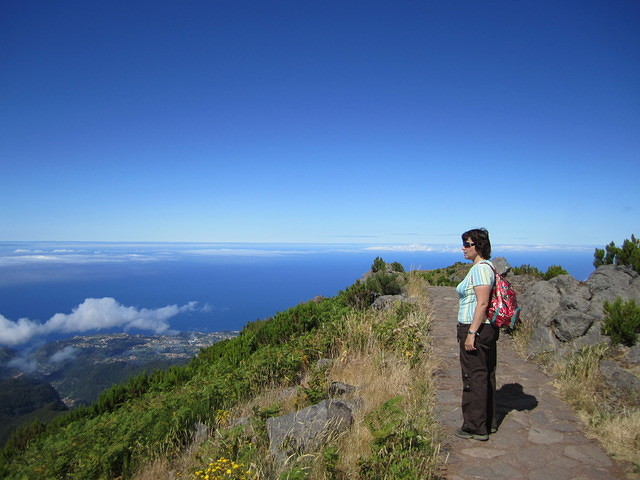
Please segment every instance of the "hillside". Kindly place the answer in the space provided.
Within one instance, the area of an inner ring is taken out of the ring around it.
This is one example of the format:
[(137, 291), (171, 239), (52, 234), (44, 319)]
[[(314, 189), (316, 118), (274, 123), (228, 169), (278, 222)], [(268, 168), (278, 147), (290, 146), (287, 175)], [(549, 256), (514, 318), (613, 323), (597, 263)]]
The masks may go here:
[[(35, 424), (14, 436), (3, 451), (0, 472), (1, 478), (72, 478), (76, 479), (127, 478), (171, 478), (176, 472), (196, 478), (204, 456), (241, 462), (249, 478), (274, 478), (284, 471), (299, 472), (310, 470), (308, 453), (299, 452), (284, 467), (270, 460), (264, 422), (269, 418), (299, 409), (329, 397), (329, 380), (342, 380), (366, 391), (361, 397), (362, 407), (356, 411), (356, 426), (347, 437), (334, 438), (318, 455), (328, 455), (317, 478), (324, 478), (327, 472), (360, 472), (363, 478), (381, 478), (379, 473), (395, 468), (424, 472), (435, 468), (436, 438), (430, 407), (433, 397), (429, 372), (428, 317), (425, 303), (419, 297), (421, 278), (386, 268), (331, 298), (318, 298), (279, 313), (269, 319), (248, 324), (238, 337), (220, 342), (205, 349), (187, 365), (140, 375), (103, 393), (93, 405), (76, 409), (45, 425)], [(402, 292), (413, 301), (395, 303), (383, 311), (370, 307), (377, 296)], [(329, 368), (318, 368), (318, 360), (329, 361)], [(383, 452), (401, 451), (405, 453), (389, 456)]]
[(25, 356), (9, 348), (0, 349), (0, 446), (4, 445), (11, 432), (21, 425), (27, 425), (37, 420), (47, 423), (68, 409), (81, 405), (88, 405), (95, 401), (104, 390), (115, 384), (125, 382), (131, 377), (176, 365), (184, 365), (203, 348), (221, 340), (234, 337), (238, 332), (202, 333), (190, 332), (172, 336), (156, 336), (134, 335), (121, 333), (80, 336), (48, 343)]

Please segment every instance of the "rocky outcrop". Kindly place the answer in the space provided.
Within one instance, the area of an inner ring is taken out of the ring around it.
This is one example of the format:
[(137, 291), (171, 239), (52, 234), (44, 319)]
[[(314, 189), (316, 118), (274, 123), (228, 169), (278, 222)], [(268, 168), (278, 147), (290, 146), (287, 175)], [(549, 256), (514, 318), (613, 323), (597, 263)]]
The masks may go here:
[(612, 302), (619, 296), (625, 300), (634, 299), (640, 303), (640, 275), (627, 267), (611, 265), (600, 266), (585, 282), (580, 282), (569, 275), (561, 275), (550, 280), (537, 282), (519, 297), (519, 304), (522, 308), (522, 319), (530, 319), (534, 323), (530, 347), (537, 353), (545, 351), (567, 351), (572, 347), (607, 342), (608, 338), (601, 334), (601, 324), (604, 317), (603, 305), (607, 301)]
[[(618, 296), (625, 300), (634, 300), (640, 304), (640, 275), (627, 267), (608, 265), (599, 267), (585, 282), (580, 282), (568, 275), (559, 276), (547, 281), (540, 281), (529, 287), (519, 298), (519, 304), (522, 308), (522, 318), (534, 322), (530, 345), (534, 353), (552, 351), (562, 355), (584, 345), (591, 345), (601, 343), (609, 343), (610, 339), (601, 333), (605, 302), (613, 303)], [(622, 358), (622, 363), (613, 359), (604, 360), (600, 366), (600, 372), (613, 397), (622, 397), (636, 401), (640, 398), (640, 379), (631, 371), (638, 370), (634, 366), (640, 365), (640, 345), (630, 348)]]

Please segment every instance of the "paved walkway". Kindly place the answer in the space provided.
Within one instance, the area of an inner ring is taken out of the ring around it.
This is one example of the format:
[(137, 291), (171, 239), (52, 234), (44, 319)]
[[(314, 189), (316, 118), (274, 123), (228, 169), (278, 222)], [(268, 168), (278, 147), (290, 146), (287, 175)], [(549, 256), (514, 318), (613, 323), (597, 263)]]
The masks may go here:
[(448, 480), (485, 479), (577, 480), (590, 479), (626, 479), (621, 467), (614, 463), (596, 441), (585, 437), (581, 423), (570, 407), (558, 398), (548, 378), (535, 363), (523, 360), (515, 351), (510, 337), (503, 333), (498, 343), (498, 367), (497, 374), (499, 429), (487, 442), (457, 438), (453, 433), (462, 423), (460, 407), (461, 391), (461, 379), (456, 338), (457, 293), (453, 287), (428, 287), (433, 309), (433, 330), (435, 354), (442, 361), (437, 376), (438, 418), (446, 432), (443, 449)]

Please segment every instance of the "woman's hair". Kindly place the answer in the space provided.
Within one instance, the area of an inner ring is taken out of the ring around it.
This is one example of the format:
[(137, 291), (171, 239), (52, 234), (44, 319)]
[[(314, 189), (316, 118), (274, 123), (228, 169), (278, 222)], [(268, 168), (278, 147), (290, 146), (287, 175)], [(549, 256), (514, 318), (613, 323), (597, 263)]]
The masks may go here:
[(470, 230), (462, 234), (462, 241), (464, 242), (470, 238), (472, 243), (474, 243), (477, 251), (481, 256), (483, 258), (487, 260), (491, 258), (491, 245), (488, 231), (484, 228), (479, 228)]

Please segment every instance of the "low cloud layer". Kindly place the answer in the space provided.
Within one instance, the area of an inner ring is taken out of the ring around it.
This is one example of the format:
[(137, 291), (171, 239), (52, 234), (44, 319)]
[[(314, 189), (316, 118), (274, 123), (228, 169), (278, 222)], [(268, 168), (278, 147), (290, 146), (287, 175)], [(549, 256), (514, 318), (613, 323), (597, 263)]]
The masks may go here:
[(80, 351), (81, 350), (77, 348), (72, 346), (66, 346), (61, 350), (55, 353), (50, 357), (49, 361), (52, 363), (61, 363), (66, 361), (75, 359)]
[(38, 322), (23, 318), (13, 322), (0, 314), (0, 345), (14, 346), (22, 344), (38, 336), (54, 333), (77, 333), (115, 328), (120, 328), (124, 330), (135, 329), (150, 331), (156, 334), (163, 334), (170, 333), (170, 328), (168, 320), (183, 312), (199, 310), (196, 302), (190, 302), (184, 306), (171, 305), (156, 309), (137, 308), (119, 304), (115, 299), (108, 297), (102, 298), (87, 298), (69, 314), (57, 313), (44, 323)]
[(373, 246), (365, 248), (365, 250), (374, 251), (404, 252), (430, 252), (445, 251), (449, 251), (448, 247), (444, 247), (440, 249), (437, 249), (431, 246), (422, 244), (413, 244), (409, 245), (385, 245)]

